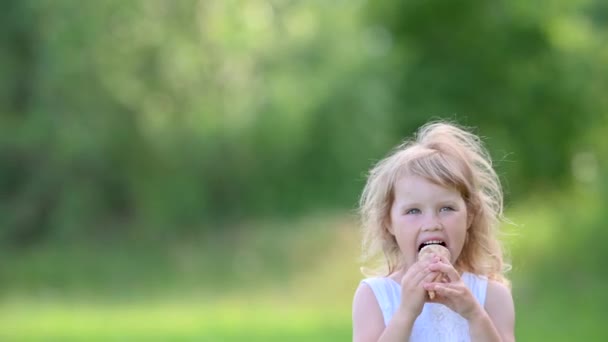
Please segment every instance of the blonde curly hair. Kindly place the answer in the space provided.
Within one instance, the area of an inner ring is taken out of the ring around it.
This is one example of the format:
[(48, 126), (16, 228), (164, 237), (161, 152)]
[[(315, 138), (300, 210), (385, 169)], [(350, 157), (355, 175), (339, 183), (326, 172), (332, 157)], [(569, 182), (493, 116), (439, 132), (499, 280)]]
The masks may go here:
[(503, 259), (503, 248), (499, 239), (499, 227), (503, 218), (503, 194), (499, 178), (493, 168), (492, 161), (480, 138), (466, 129), (452, 123), (440, 121), (429, 123), (421, 127), (411, 140), (407, 140), (395, 148), (388, 156), (377, 163), (371, 170), (360, 199), (359, 211), (363, 232), (363, 261), (368, 262), (383, 254), (382, 267), (374, 269), (370, 272), (362, 268), (364, 275), (392, 274), (400, 265), (401, 252), (394, 237), (389, 231), (390, 221), (390, 211), (394, 198), (393, 190), (396, 181), (405, 174), (423, 177), (439, 185), (457, 189), (466, 203), (470, 224), (463, 248), (454, 265), (459, 272), (465, 271), (486, 276), (490, 279), (509, 285), (505, 272), (511, 268)]

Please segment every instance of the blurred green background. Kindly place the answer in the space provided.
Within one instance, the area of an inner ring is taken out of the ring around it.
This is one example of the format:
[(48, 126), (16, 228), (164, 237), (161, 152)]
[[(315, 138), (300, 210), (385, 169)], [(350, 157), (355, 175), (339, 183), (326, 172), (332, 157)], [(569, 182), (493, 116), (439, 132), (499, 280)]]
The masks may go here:
[(600, 322), (608, 312), (604, 263), (608, 196), (608, 76), (608, 5), (602, 0), (508, 1), (366, 0), (102, 0), (4, 0), (0, 15), (0, 335), (2, 341), (347, 341), (351, 339), (351, 299), (359, 281), (359, 230), (355, 210), (368, 168), (426, 120), (444, 118), (472, 127), (484, 137), (506, 189), (506, 215), (515, 223), (503, 226), (510, 254), (519, 341), (600, 341), (606, 334)]

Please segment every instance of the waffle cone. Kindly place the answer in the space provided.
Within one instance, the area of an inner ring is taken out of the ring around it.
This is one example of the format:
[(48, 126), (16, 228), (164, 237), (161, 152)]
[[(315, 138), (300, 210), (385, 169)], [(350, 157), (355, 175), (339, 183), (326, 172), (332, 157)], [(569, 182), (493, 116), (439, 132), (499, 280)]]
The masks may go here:
[[(422, 248), (419, 252), (418, 257), (419, 260), (422, 260), (430, 258), (436, 255), (444, 257), (450, 261), (450, 254), (449, 250), (445, 247), (440, 245), (427, 245)], [(440, 273), (433, 279), (433, 282), (437, 282), (441, 281), (444, 275)], [(432, 300), (435, 299), (436, 295), (435, 291), (430, 290), (432, 291), (428, 291), (429, 298)]]

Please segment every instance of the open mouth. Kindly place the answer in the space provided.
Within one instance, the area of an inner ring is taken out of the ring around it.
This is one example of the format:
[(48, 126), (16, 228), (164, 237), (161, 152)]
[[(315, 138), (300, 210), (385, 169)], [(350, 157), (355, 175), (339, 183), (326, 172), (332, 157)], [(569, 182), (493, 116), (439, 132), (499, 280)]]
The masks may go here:
[(418, 250), (419, 252), (423, 247), (427, 246), (432, 245), (440, 245), (447, 248), (447, 246), (445, 242), (440, 240), (432, 240), (424, 242), (423, 243), (419, 245)]

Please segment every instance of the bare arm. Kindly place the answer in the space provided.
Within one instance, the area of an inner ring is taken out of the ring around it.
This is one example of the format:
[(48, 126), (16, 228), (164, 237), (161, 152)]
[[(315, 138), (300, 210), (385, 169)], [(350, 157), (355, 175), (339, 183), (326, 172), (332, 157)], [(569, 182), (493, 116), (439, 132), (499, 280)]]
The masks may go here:
[[(485, 306), (485, 310), (495, 330), (500, 337), (500, 341), (507, 342), (515, 341), (514, 333), (515, 317), (515, 313), (513, 299), (510, 290), (504, 285), (495, 281), (489, 281), (487, 290)], [(472, 332), (472, 337), (474, 336)]]
[(514, 336), (514, 307), (512, 297), (508, 288), (497, 282), (493, 281), (489, 281), (487, 291), (485, 309), (478, 310), (469, 318), (470, 333), (472, 341), (493, 341), (510, 342), (515, 341)]
[(385, 327), (383, 316), (378, 303), (372, 290), (367, 284), (361, 283), (356, 291), (353, 303), (353, 342), (375, 342), (406, 341), (409, 339), (415, 318), (409, 317), (404, 310), (398, 310), (393, 316), (388, 325)]

